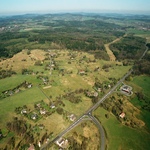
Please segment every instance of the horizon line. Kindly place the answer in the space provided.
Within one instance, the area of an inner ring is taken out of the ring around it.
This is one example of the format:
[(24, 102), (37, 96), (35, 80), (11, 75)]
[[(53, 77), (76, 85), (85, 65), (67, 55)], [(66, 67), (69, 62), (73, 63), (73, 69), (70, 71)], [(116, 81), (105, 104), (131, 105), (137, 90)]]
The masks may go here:
[(86, 13), (101, 14), (103, 13), (108, 14), (121, 14), (136, 15), (150, 15), (150, 11), (145, 11), (141, 10), (143, 11), (137, 10), (52, 10), (50, 11), (19, 11), (13, 12), (15, 11), (11, 12), (0, 12), (0, 16), (13, 16), (18, 15), (33, 14), (40, 14), (38, 15), (43, 14), (43, 15), (46, 14), (51, 14), (66, 13)]

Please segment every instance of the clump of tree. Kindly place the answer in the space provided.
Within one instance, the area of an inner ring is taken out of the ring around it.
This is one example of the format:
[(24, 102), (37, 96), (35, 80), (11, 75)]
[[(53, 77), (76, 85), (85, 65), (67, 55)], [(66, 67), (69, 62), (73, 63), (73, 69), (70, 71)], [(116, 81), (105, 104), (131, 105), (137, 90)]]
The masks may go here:
[(141, 109), (145, 110), (150, 112), (150, 107), (149, 102), (150, 104), (149, 99), (146, 95), (143, 95), (145, 94), (141, 91), (139, 91), (135, 93), (140, 104)]
[(110, 64), (104, 64), (102, 68), (103, 69), (105, 70), (113, 66)]
[(8, 122), (7, 124), (7, 128), (8, 130), (16, 133), (17, 135), (22, 136), (27, 132), (28, 128), (26, 123), (27, 122), (23, 120), (19, 120), (16, 116), (12, 122)]
[(4, 137), (1, 129), (0, 130), (0, 140)]
[[(100, 59), (109, 60), (109, 56), (108, 55), (106, 52), (107, 51), (102, 50), (106, 48), (102, 47), (101, 50), (98, 50), (94, 52), (92, 52), (94, 55), (95, 59)], [(91, 52), (90, 51), (90, 53), (91, 53)]]
[(7, 78), (5, 77), (10, 77), (15, 74), (16, 74), (16, 72), (10, 69), (11, 70), (0, 70), (0, 79)]
[[(117, 94), (113, 95), (108, 99), (104, 100), (106, 101), (100, 105), (109, 112), (113, 113), (119, 121), (124, 123), (124, 124), (133, 128), (140, 128), (144, 126), (144, 122), (141, 120), (140, 120), (134, 116), (133, 112), (133, 108), (132, 107), (128, 108), (128, 104), (127, 106), (125, 101), (124, 103), (124, 96), (122, 96), (118, 94), (116, 95)], [(123, 118), (119, 116), (121, 115), (119, 114), (123, 114), (121, 113), (125, 113), (125, 116)], [(141, 97), (142, 96), (141, 93), (137, 93), (138, 97)], [(105, 115), (105, 117), (109, 117), (107, 116)]]
[(82, 101), (81, 96), (76, 96), (72, 94), (70, 95), (68, 95), (67, 99), (71, 102), (76, 104)]
[(56, 111), (57, 113), (61, 115), (62, 115), (64, 111), (63, 108), (59, 107), (56, 109)]
[(76, 95), (82, 92), (84, 91), (82, 89), (78, 89), (80, 90), (77, 90), (73, 92), (69, 92), (64, 95), (63, 94), (63, 98), (64, 98), (70, 101), (71, 102), (76, 104), (82, 101), (81, 96), (80, 95)]
[(34, 65), (37, 66), (42, 66), (43, 65), (41, 61), (39, 60), (37, 60)]
[(32, 74), (33, 72), (33, 70), (28, 69), (24, 68), (24, 70), (23, 68), (21, 72), (22, 74), (23, 75), (28, 74)]

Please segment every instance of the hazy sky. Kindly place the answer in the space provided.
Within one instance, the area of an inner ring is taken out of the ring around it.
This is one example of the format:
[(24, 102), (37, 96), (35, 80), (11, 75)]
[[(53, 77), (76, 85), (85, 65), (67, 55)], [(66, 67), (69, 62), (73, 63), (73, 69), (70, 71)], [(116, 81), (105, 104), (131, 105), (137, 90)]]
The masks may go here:
[(103, 11), (107, 12), (112, 11), (118, 12), (116, 11), (133, 12), (150, 12), (150, 0), (0, 0), (0, 14), (7, 13), (16, 13), (23, 12), (21, 13), (36, 12), (51, 12), (56, 11), (54, 12), (67, 11), (65, 12), (74, 11), (81, 11), (85, 12), (89, 11), (94, 12)]

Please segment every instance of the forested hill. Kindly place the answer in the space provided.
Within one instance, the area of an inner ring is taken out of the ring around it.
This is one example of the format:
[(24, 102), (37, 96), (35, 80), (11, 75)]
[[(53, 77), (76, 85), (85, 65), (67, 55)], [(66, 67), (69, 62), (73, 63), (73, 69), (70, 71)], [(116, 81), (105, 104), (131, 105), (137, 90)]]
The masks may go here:
[[(113, 15), (107, 14), (71, 14), (47, 14), (43, 15), (33, 14), (21, 15), (9, 17), (4, 17), (0, 18), (0, 57), (11, 57), (15, 54), (19, 52), (23, 49), (30, 49), (28, 50), (37, 49), (41, 49), (45, 50), (50, 49), (66, 49), (86, 51), (91, 51), (99, 50), (101, 58), (108, 59), (107, 55), (105, 51), (104, 44), (108, 43), (119, 37), (121, 37), (126, 33), (128, 29), (134, 29), (143, 27), (147, 28), (149, 27), (148, 23), (146, 17), (141, 18), (141, 16), (128, 16), (112, 14)], [(135, 37), (123, 39), (129, 41), (128, 45), (129, 46), (125, 45), (121, 48), (131, 47), (130, 44), (136, 44), (136, 46), (141, 45), (137, 42), (135, 43)], [(119, 43), (118, 45), (112, 45), (115, 49), (114, 53), (121, 58), (124, 54), (121, 53), (118, 55), (118, 46), (120, 47)], [(127, 53), (127, 57), (131, 57)]]
[(69, 14), (55, 14), (51, 15), (26, 15), (10, 17), (2, 18), (0, 20), (0, 57), (12, 57), (16, 53), (24, 49), (30, 49), (30, 50), (39, 48), (45, 50), (51, 48), (58, 49), (65, 48), (75, 50), (81, 50), (85, 51), (94, 50), (99, 50), (104, 51), (104, 43), (111, 41), (120, 36), (124, 35), (124, 28), (121, 26), (114, 23), (107, 22), (105, 17), (97, 15), (85, 15), (75, 14), (77, 15)]

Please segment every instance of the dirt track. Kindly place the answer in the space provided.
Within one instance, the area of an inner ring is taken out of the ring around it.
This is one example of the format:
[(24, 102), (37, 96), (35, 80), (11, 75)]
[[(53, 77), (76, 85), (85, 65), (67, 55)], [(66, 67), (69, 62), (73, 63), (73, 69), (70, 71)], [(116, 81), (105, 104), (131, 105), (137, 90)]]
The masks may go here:
[(115, 55), (114, 55), (109, 46), (114, 43), (120, 40), (124, 37), (126, 36), (126, 34), (122, 37), (120, 37), (109, 43), (104, 45), (108, 55), (110, 59), (110, 61), (115, 61), (116, 59)]

